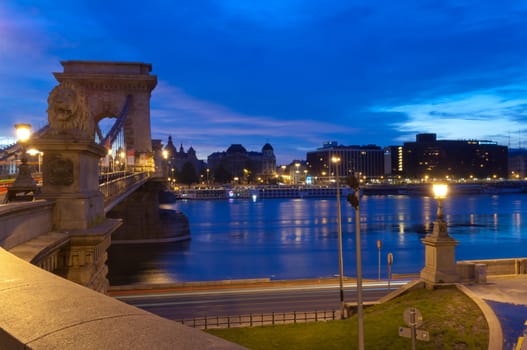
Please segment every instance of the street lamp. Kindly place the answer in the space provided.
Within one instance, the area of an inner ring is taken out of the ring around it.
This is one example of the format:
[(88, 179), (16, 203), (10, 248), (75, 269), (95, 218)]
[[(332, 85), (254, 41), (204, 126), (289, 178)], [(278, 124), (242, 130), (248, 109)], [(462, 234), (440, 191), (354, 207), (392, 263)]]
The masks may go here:
[(296, 162), (295, 165), (296, 171), (295, 169), (294, 180), (294, 184), (297, 184), (298, 182), (299, 172), (299, 168), (301, 164), (298, 162)]
[(121, 147), (119, 147), (117, 155), (118, 155), (120, 159), (121, 169), (121, 170), (125, 170), (126, 164), (126, 154), (125, 150)]
[(360, 212), (359, 208), (360, 190), (360, 184), (359, 179), (353, 174), (349, 178), (349, 185), (354, 191), (354, 193), (348, 195), (347, 200), (355, 210), (356, 214), (355, 222), (356, 226), (356, 254), (357, 276), (357, 304), (358, 326), (358, 350), (364, 350), (364, 336), (363, 315), (362, 280), (361, 246), (360, 239)]
[(381, 278), (381, 255), (382, 241), (379, 239), (378, 241), (377, 239), (378, 257), (378, 280), (382, 279)]
[(448, 193), (448, 188), (446, 184), (433, 184), (432, 188), (434, 196), (438, 200), (437, 216), (437, 220), (435, 221), (432, 233), (427, 235), (422, 241), (425, 246), (425, 267), (421, 270), (420, 277), (426, 284), (433, 285), (447, 283), (453, 283), (458, 282), (459, 276), (456, 269), (455, 252), (455, 247), (459, 242), (449, 236), (446, 223), (444, 220), (442, 204)]
[(32, 148), (28, 150), (27, 149), (27, 153), (32, 156), (38, 156), (37, 158), (37, 162), (38, 168), (37, 166), (38, 173), (41, 173), (41, 169), (42, 159), (43, 152), (33, 148)]
[[(442, 201), (446, 198), (448, 191), (448, 186), (445, 184), (433, 184), (433, 187), (432, 187), (434, 195), (438, 202), (437, 215), (437, 220), (439, 225), (444, 224), (443, 218), (442, 205)], [(446, 228), (446, 224), (445, 226), (445, 230), (440, 230), (439, 234), (442, 235), (443, 231), (448, 235)]]
[(8, 202), (15, 201), (20, 201), (33, 200), (36, 189), (36, 185), (31, 175), (31, 171), (29, 165), (27, 164), (26, 143), (29, 139), (31, 135), (31, 124), (15, 124), (16, 133), (18, 141), (21, 147), (21, 162), (17, 176), (12, 186), (8, 188), (8, 192), (6, 198)]
[(336, 172), (336, 186), (337, 208), (337, 212), (338, 246), (339, 274), (340, 299), (341, 305), (341, 318), (345, 317), (344, 316), (344, 300), (343, 277), (343, 249), (342, 234), (341, 213), (341, 209), (340, 190), (338, 174), (338, 163), (340, 162), (340, 158), (336, 157), (332, 157), (331, 161), (335, 164)]

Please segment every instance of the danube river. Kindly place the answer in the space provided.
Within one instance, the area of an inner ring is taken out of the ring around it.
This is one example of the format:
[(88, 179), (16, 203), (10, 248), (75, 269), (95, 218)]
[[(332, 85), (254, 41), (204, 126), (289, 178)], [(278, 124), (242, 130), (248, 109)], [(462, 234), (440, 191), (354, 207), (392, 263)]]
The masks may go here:
[[(182, 200), (166, 206), (182, 212), (189, 218), (192, 239), (184, 242), (158, 244), (111, 246), (109, 252), (109, 278), (112, 285), (144, 283), (163, 283), (257, 278), (288, 279), (331, 277), (338, 274), (337, 200), (333, 199), (266, 199), (253, 201), (248, 199), (222, 200)], [(360, 204), (360, 222), (364, 278), (378, 278), (378, 256), (377, 241), (381, 239), (381, 278), (387, 278), (387, 253), (393, 253), (392, 274), (418, 273), (424, 264), (424, 246), (421, 241), (430, 230), (436, 217), (437, 201), (430, 197), (397, 195), (393, 196), (362, 196)], [(484, 259), (527, 256), (527, 194), (511, 194), (489, 195), (457, 195), (444, 201), (444, 212), (449, 232), (459, 243), (456, 249), (456, 260)], [(355, 251), (355, 210), (342, 199), (342, 217), (344, 276), (356, 276)]]

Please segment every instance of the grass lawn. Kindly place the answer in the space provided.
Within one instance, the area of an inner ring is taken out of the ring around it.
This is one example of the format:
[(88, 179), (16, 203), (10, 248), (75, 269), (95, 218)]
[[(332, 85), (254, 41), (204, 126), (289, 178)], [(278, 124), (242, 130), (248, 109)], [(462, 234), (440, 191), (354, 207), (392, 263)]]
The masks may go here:
[[(473, 301), (454, 287), (431, 290), (421, 289), (413, 290), (389, 302), (364, 309), (364, 327), (365, 349), (411, 349), (411, 339), (399, 337), (399, 326), (407, 327), (403, 319), (403, 312), (410, 307), (415, 307), (421, 312), (424, 322), (420, 329), (428, 331), (430, 336), (430, 342), (416, 341), (416, 349), (488, 349), (488, 325), (482, 313)], [(357, 349), (357, 319), (356, 315), (346, 320), (248, 328), (216, 329), (207, 332), (242, 345), (250, 349), (353, 349)]]

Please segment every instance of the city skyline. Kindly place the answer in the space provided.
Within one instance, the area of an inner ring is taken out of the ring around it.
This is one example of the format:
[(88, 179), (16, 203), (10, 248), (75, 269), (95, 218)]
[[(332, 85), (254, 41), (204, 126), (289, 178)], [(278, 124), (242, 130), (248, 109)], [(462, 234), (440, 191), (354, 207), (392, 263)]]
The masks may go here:
[(273, 146), (279, 165), (301, 158), (330, 140), (345, 145), (375, 144), (383, 147), (414, 141), (417, 133), (436, 133), (439, 139), (487, 139), (515, 148), (525, 144), (527, 96), (526, 46), (527, 30), (523, 24), (527, 9), (527, 4), (505, 1), (498, 4), (469, 1), (422, 2), (410, 1), (402, 5), (386, 1), (371, 3), (359, 1), (351, 5), (335, 1), (308, 1), (278, 0), (248, 3), (235, 0), (178, 1), (171, 3), (153, 1), (146, 4), (133, 0), (126, 3), (108, 1), (35, 3), (22, 0), (9, 0), (0, 4), (0, 32), (3, 37), (0, 48), (0, 144), (14, 141), (14, 122), (30, 122), (36, 130), (47, 123), (47, 95), (57, 83), (51, 72), (62, 72), (61, 60), (129, 61), (151, 63), (159, 81), (151, 100), (152, 137), (166, 142), (170, 134), (176, 145), (192, 146), (200, 159), (239, 143), (249, 150), (259, 150), (267, 142)]

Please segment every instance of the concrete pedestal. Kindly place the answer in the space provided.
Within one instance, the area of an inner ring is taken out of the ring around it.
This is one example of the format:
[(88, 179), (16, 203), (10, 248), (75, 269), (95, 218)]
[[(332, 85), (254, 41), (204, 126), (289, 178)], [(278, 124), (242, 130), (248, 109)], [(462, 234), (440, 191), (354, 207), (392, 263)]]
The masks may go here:
[(433, 233), (426, 236), (422, 241), (425, 246), (425, 267), (421, 270), (420, 277), (426, 283), (432, 285), (446, 283), (454, 283), (459, 281), (459, 277), (456, 270), (455, 249), (459, 242), (448, 235), (446, 228), (446, 223), (441, 220), (434, 222), (434, 228)]

